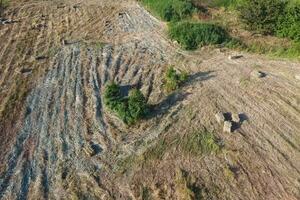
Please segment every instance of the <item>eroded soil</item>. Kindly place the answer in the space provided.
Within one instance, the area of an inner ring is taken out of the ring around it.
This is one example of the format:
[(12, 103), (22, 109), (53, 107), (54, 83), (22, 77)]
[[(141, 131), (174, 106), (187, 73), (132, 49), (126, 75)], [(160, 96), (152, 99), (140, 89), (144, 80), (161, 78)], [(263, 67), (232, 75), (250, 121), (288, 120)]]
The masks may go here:
[[(239, 53), (224, 49), (204, 48), (196, 52), (185, 52), (166, 37), (166, 25), (152, 16), (135, 1), (111, 1), (105, 0), (73, 1), (12, 1), (11, 5), (5, 12), (5, 18), (15, 20), (10, 24), (0, 25), (0, 137), (0, 199), (190, 199), (300, 199), (300, 81), (294, 77), (300, 73), (300, 63), (296, 61), (277, 60), (244, 53), (242, 58), (232, 60), (227, 57)], [(150, 117), (129, 128), (103, 106), (102, 94), (106, 83), (113, 80), (122, 85), (122, 89), (125, 93), (132, 87), (139, 87), (153, 107)], [(222, 153), (201, 156), (185, 155), (171, 141), (203, 129), (212, 132), (223, 146)], [(177, 69), (186, 71), (190, 74), (188, 82), (179, 90), (167, 95), (163, 88), (164, 74), (168, 65), (175, 65)], [(241, 113), (245, 121), (232, 133), (223, 133), (223, 127), (216, 122), (215, 113), (220, 112)], [(166, 147), (151, 159), (145, 157), (151, 148), (161, 147), (158, 143), (166, 140)], [(260, 79), (251, 77), (252, 70), (262, 71), (267, 75)]]

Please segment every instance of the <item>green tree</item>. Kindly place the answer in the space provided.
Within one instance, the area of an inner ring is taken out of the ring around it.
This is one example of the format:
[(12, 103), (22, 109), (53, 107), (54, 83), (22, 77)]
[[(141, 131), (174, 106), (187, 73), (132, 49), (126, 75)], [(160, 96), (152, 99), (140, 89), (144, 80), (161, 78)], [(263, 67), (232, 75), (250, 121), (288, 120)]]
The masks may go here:
[(104, 94), (104, 99), (105, 105), (109, 107), (111, 110), (115, 110), (118, 105), (122, 100), (121, 92), (120, 90), (120, 86), (118, 85), (114, 82), (113, 82), (106, 86), (106, 88)]
[(141, 91), (137, 89), (132, 89), (134, 90), (131, 90), (128, 100), (128, 106), (130, 114), (133, 119), (133, 121), (136, 121), (146, 116), (149, 110), (146, 100), (144, 96)]

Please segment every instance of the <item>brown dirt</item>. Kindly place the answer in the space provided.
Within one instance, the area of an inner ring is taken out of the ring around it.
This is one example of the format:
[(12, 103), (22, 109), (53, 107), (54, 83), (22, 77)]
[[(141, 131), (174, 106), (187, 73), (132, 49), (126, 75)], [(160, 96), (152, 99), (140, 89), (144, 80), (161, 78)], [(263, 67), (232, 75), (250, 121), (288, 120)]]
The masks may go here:
[[(5, 18), (14, 19), (16, 23), (0, 25), (0, 138), (0, 199), (271, 199), (300, 199), (300, 82), (294, 76), (300, 73), (300, 62), (270, 59), (245, 53), (241, 59), (231, 60), (227, 57), (239, 53), (224, 49), (204, 48), (195, 52), (185, 52), (168, 40), (165, 31), (167, 26), (152, 16), (134, 1), (93, 0), (89, 1), (12, 1), (11, 5), (5, 12)], [(137, 84), (154, 108), (150, 117), (131, 127), (126, 126), (112, 113), (103, 106), (102, 92), (106, 83), (113, 79), (125, 88)], [(184, 153), (177, 144), (187, 135), (204, 130), (212, 132), (223, 147), (221, 152), (199, 155)], [(163, 75), (168, 65), (175, 65), (177, 69), (189, 72), (189, 80), (181, 89), (171, 94), (166, 94), (163, 87)], [(231, 134), (222, 132), (223, 127), (216, 122), (215, 113), (220, 112), (242, 113), (248, 119)], [(250, 76), (253, 69), (266, 73), (265, 78), (257, 79)]]

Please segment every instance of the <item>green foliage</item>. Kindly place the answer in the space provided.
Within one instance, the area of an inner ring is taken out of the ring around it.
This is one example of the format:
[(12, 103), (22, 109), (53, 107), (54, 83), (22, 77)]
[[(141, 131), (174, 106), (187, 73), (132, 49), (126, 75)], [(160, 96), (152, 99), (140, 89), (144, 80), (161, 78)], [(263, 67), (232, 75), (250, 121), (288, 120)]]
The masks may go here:
[(276, 35), (280, 37), (286, 37), (296, 41), (300, 41), (300, 4), (296, 4), (296, 3), (286, 7), (285, 11), (279, 18), (277, 24), (277, 30)]
[(177, 73), (177, 72), (173, 67), (169, 67), (166, 73), (165, 78), (165, 85), (166, 89), (168, 92), (173, 91), (177, 89), (186, 81), (188, 77), (187, 73)]
[(121, 91), (119, 85), (115, 84), (117, 83), (112, 82), (111, 84), (107, 85), (104, 94), (104, 100), (105, 104), (109, 109), (114, 110), (115, 110), (122, 100)]
[(231, 8), (235, 8), (244, 0), (212, 0), (211, 3), (212, 6), (219, 7)]
[(180, 142), (179, 145), (181, 150), (188, 154), (195, 155), (210, 154), (219, 152), (221, 150), (221, 146), (217, 143), (216, 139), (212, 133), (205, 131), (203, 132), (195, 132), (191, 134), (187, 134)]
[(148, 106), (145, 98), (142, 93), (138, 89), (134, 89), (130, 91), (130, 93), (129, 97), (122, 97), (121, 93), (120, 86), (113, 82), (106, 87), (104, 94), (104, 102), (107, 107), (111, 110), (115, 112), (116, 112), (120, 119), (121, 119), (127, 124), (133, 124), (147, 115), (149, 110), (149, 106)]
[(140, 90), (136, 89), (133, 89), (130, 94), (128, 100), (128, 108), (131, 116), (134, 121), (136, 121), (147, 115), (147, 114), (149, 110), (145, 97), (143, 95)]
[(190, 0), (141, 0), (141, 1), (145, 6), (149, 8), (156, 14), (166, 21), (176, 21), (187, 18), (188, 17), (192, 15), (192, 14), (196, 9), (193, 5)]
[(279, 19), (286, 5), (286, 1), (282, 0), (243, 0), (240, 6), (238, 7), (240, 15), (240, 19), (244, 22), (249, 30), (251, 30), (259, 32), (265, 34), (272, 34), (276, 32), (277, 26), (277, 22)]
[(180, 23), (174, 23), (170, 24), (169, 29), (169, 34), (171, 38), (177, 41), (182, 45), (184, 49), (191, 50), (198, 48), (198, 46), (211, 45), (216, 44), (220, 44), (225, 42), (230, 41), (230, 38), (226, 31), (221, 27), (213, 24), (203, 23), (178, 22)]

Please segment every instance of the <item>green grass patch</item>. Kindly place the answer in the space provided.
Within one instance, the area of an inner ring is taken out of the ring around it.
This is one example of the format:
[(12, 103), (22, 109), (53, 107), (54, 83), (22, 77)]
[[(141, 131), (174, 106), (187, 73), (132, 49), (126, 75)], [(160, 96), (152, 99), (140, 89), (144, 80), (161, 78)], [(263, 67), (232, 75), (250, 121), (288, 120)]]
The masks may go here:
[(241, 50), (253, 53), (268, 55), (268, 56), (278, 58), (279, 58), (300, 59), (300, 42), (292, 42), (291, 44), (285, 47), (276, 45), (275, 46), (262, 44), (260, 43), (253, 43), (246, 45), (242, 45), (238, 48), (241, 49)]
[(165, 75), (165, 88), (167, 91), (168, 92), (175, 91), (173, 90), (179, 89), (179, 88), (183, 83), (187, 81), (188, 77), (188, 74), (184, 72), (182, 73), (177, 72), (174, 68), (175, 67), (171, 67), (173, 66), (169, 67)]
[(198, 48), (199, 47), (207, 45), (214, 45), (219, 44), (226, 43), (231, 41), (230, 37), (227, 33), (226, 30), (221, 27), (220, 26), (208, 23), (196, 22), (191, 22), (183, 21), (185, 22), (171, 23), (170, 22), (169, 29), (169, 36), (174, 40), (178, 41), (184, 49), (189, 50), (193, 50)]
[(222, 147), (218, 144), (217, 140), (213, 134), (207, 131), (202, 131), (204, 132), (195, 132), (187, 135), (179, 141), (179, 146), (182, 151), (186, 154), (191, 155), (195, 155), (195, 156), (199, 155), (208, 154), (212, 154), (220, 152), (221, 148)]

